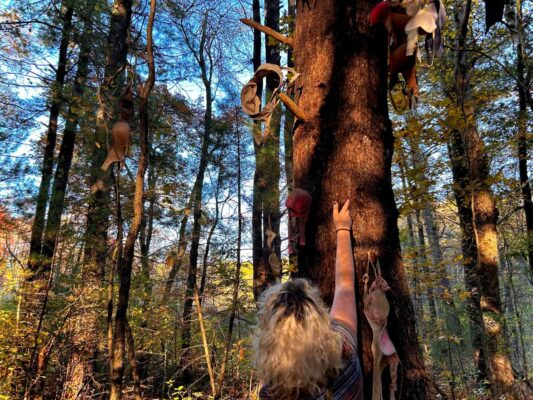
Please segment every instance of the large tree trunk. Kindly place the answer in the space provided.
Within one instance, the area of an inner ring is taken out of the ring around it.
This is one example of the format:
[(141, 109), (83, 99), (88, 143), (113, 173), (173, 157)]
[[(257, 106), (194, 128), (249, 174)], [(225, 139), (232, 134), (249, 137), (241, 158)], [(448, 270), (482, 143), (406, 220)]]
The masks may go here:
[[(369, 25), (368, 16), (376, 1), (350, 3), (330, 0), (311, 3), (303, 1), (298, 3), (295, 43), (295, 62), (297, 71), (302, 74), (297, 84), (303, 89), (298, 105), (307, 113), (308, 121), (298, 123), (294, 138), (294, 164), (295, 186), (308, 190), (314, 196), (307, 228), (307, 246), (299, 249), (299, 269), (305, 271), (319, 286), (326, 301), (331, 304), (334, 290), (335, 231), (331, 219), (331, 203), (351, 198), (353, 229), (355, 240), (355, 266), (358, 280), (357, 297), (362, 300), (362, 275), (366, 272), (369, 253), (380, 260), (384, 276), (391, 286), (388, 296), (391, 306), (388, 326), (405, 372), (402, 390), (411, 399), (427, 399), (430, 395), (428, 389), (428, 377), (419, 347), (414, 314), (401, 258), (397, 221), (398, 214), (391, 185), (391, 162), (393, 150), (393, 138), (387, 108), (387, 41), (385, 29), (372, 30)], [(371, 397), (372, 376), (371, 331), (364, 317), (361, 301), (358, 301), (359, 341), (362, 347), (366, 397)]]
[[(122, 382), (124, 370), (124, 365), (128, 324), (126, 319), (130, 293), (131, 279), (135, 245), (143, 219), (144, 193), (144, 179), (149, 160), (150, 148), (148, 100), (155, 81), (155, 71), (152, 33), (156, 8), (156, 0), (151, 0), (147, 29), (147, 39), (146, 50), (149, 74), (145, 83), (139, 88), (139, 106), (140, 150), (137, 173), (135, 181), (135, 191), (133, 203), (133, 219), (125, 242), (123, 256), (121, 260), (117, 263), (120, 282), (114, 328), (113, 341), (111, 381), (110, 400), (120, 400), (122, 396)], [(131, 356), (134, 357), (134, 343), (131, 331), (128, 340)]]
[(43, 233), (45, 226), (45, 216), (47, 207), (50, 184), (52, 177), (54, 161), (54, 153), (56, 142), (59, 115), (64, 101), (62, 93), (66, 75), (68, 46), (70, 42), (70, 33), (72, 25), (73, 7), (67, 0), (65, 7), (64, 13), (62, 13), (63, 24), (59, 49), (58, 63), (56, 70), (55, 79), (51, 89), (50, 112), (41, 172), (41, 179), (37, 201), (30, 242), (30, 255), (28, 259), (28, 267), (33, 273), (37, 272), (42, 244)]
[(496, 224), (498, 213), (490, 191), (490, 170), (483, 142), (479, 135), (475, 118), (475, 102), (471, 94), (470, 79), (472, 72), (472, 63), (466, 50), (468, 35), (468, 23), (471, 11), (471, 1), (469, 0), (461, 7), (456, 3), (455, 16), (456, 24), (455, 85), (456, 105), (460, 111), (460, 120), (456, 122), (459, 132), (452, 135), (461, 142), (468, 168), (468, 190), (462, 193), (471, 209), (471, 228), (463, 232), (463, 236), (468, 235), (467, 241), (475, 244), (477, 251), (474, 255), (474, 277), (480, 289), (480, 305), (482, 313), (482, 332), (488, 357), (489, 377), (493, 396), (498, 397), (504, 394), (512, 395), (514, 376), (508, 354), (508, 347), (504, 334), (504, 321), (499, 286), (498, 268), (499, 264), (498, 253)]
[(482, 340), (483, 330), (483, 322), (480, 304), (480, 287), (476, 277), (475, 270), (477, 256), (476, 253), (476, 244), (473, 240), (472, 219), (472, 211), (468, 191), (468, 168), (464, 146), (462, 142), (460, 133), (456, 130), (450, 131), (450, 142), (448, 150), (453, 176), (453, 189), (454, 195), (457, 205), (460, 229), (462, 233), (461, 238), (461, 244), (463, 259), (464, 277), (466, 290), (470, 293), (466, 308), (468, 316), (471, 343), (473, 348), (474, 358), (478, 371), (477, 380), (482, 381), (488, 377), (486, 354), (487, 350)]

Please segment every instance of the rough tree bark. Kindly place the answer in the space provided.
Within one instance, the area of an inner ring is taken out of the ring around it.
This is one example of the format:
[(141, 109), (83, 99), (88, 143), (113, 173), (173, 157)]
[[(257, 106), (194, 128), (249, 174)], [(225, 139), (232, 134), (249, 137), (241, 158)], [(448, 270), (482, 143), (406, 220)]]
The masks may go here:
[[(139, 86), (139, 132), (140, 152), (138, 160), (138, 168), (135, 183), (135, 190), (133, 202), (133, 218), (126, 239), (122, 257), (117, 264), (119, 277), (119, 289), (113, 336), (112, 367), (110, 372), (111, 382), (110, 400), (118, 400), (122, 398), (122, 385), (128, 324), (127, 319), (127, 312), (130, 293), (131, 277), (134, 255), (135, 243), (139, 233), (143, 218), (144, 179), (149, 160), (150, 150), (149, 119), (149, 97), (155, 82), (155, 67), (152, 35), (156, 8), (156, 0), (151, 0), (148, 21), (146, 31), (146, 55), (148, 66), (148, 76), (144, 84)], [(134, 355), (134, 349), (133, 336), (129, 336), (128, 341), (130, 348), (130, 354)]]
[(393, 137), (387, 109), (387, 38), (384, 28), (371, 29), (368, 20), (369, 13), (377, 1), (347, 2), (330, 0), (317, 2), (299, 1), (298, 6), (294, 47), (296, 70), (302, 74), (298, 82), (301, 89), (299, 105), (307, 114), (308, 120), (297, 125), (294, 137), (294, 164), (295, 186), (308, 190), (314, 196), (307, 228), (307, 246), (300, 248), (299, 270), (304, 270), (319, 286), (327, 303), (331, 303), (334, 288), (333, 269), (334, 264), (335, 233), (331, 219), (331, 204), (335, 201), (343, 202), (348, 197), (352, 202), (353, 231), (355, 242), (354, 256), (357, 276), (358, 322), (365, 382), (365, 397), (371, 397), (372, 366), (371, 343), (371, 331), (364, 317), (361, 301), (363, 274), (366, 270), (369, 255), (379, 258), (384, 276), (391, 286), (388, 296), (391, 306), (388, 325), (405, 373), (402, 390), (411, 399), (427, 399), (431, 396), (428, 390), (428, 378), (417, 339), (415, 316), (401, 259), (397, 221), (398, 214), (391, 185), (391, 164), (393, 149)]
[(471, 228), (462, 233), (472, 235), (466, 239), (475, 245), (476, 253), (472, 255), (474, 259), (473, 270), (475, 279), (480, 291), (480, 304), (482, 315), (482, 333), (485, 344), (491, 390), (494, 397), (505, 395), (513, 396), (514, 375), (508, 354), (508, 347), (504, 333), (504, 320), (499, 285), (498, 269), (499, 265), (498, 252), (498, 243), (496, 225), (498, 214), (490, 189), (490, 169), (483, 142), (478, 132), (475, 117), (475, 101), (472, 97), (470, 79), (472, 75), (473, 64), (467, 49), (469, 35), (468, 24), (472, 7), (471, 0), (464, 3), (455, 2), (455, 12), (456, 32), (454, 69), (455, 81), (455, 104), (459, 111), (460, 118), (454, 123), (458, 132), (451, 135), (462, 142), (462, 146), (456, 148), (464, 150), (464, 156), (467, 166), (467, 191), (462, 194), (471, 210)]
[(471, 343), (478, 372), (477, 380), (482, 381), (488, 377), (487, 364), (486, 357), (487, 351), (482, 339), (483, 331), (483, 322), (480, 304), (480, 291), (479, 284), (476, 277), (475, 270), (477, 255), (472, 226), (472, 211), (470, 204), (468, 189), (468, 168), (464, 146), (462, 142), (460, 133), (455, 129), (450, 132), (450, 141), (448, 149), (453, 178), (453, 185), (452, 187), (458, 210), (459, 222), (460, 228), (462, 233), (461, 238), (462, 260), (464, 272), (465, 285), (466, 289), (470, 294), (466, 307), (467, 312)]

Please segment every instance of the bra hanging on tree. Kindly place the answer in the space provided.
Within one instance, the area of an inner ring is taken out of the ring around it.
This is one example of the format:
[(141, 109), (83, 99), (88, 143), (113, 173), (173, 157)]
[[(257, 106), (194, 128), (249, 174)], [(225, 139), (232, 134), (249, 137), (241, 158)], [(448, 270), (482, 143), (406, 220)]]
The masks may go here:
[[(258, 146), (265, 142), (270, 134), (269, 127), (272, 113), (282, 100), (290, 110), (300, 119), (304, 119), (305, 115), (284, 92), (291, 91), (299, 75), (294, 69), (287, 67), (281, 67), (277, 65), (266, 63), (258, 67), (253, 76), (248, 83), (244, 85), (241, 91), (241, 104), (243, 111), (253, 119), (257, 121), (262, 121), (266, 124), (259, 138), (254, 131), (254, 140)], [(272, 93), (270, 97), (266, 102), (265, 106), (261, 108), (261, 99), (257, 92), (257, 89), (263, 79), (268, 76), (272, 76), (278, 80), (278, 86)]]

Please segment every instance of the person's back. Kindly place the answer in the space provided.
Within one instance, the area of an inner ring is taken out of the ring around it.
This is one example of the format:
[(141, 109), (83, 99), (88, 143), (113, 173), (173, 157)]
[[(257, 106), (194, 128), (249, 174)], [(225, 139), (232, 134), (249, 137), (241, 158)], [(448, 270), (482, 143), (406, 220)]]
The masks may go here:
[(353, 261), (350, 233), (351, 221), (348, 211), (348, 201), (339, 214), (335, 204), (334, 218), (338, 234), (335, 296), (329, 316), (317, 290), (305, 280), (298, 279), (270, 287), (262, 296), (259, 312), (259, 324), (254, 344), (256, 369), (264, 384), (260, 392), (260, 399), (293, 400), (329, 399), (342, 400), (362, 400), (362, 375), (357, 351), (356, 328), (356, 314)]

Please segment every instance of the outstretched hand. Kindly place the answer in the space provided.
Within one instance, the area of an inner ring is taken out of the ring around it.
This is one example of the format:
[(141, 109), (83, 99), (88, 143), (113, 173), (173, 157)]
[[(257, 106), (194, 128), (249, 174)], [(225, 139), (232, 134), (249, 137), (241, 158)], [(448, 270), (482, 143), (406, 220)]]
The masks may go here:
[(334, 202), (333, 209), (333, 218), (335, 225), (336, 230), (343, 229), (351, 230), (352, 222), (349, 211), (349, 206), (350, 202), (348, 198), (343, 206), (341, 210), (339, 211), (337, 202)]

